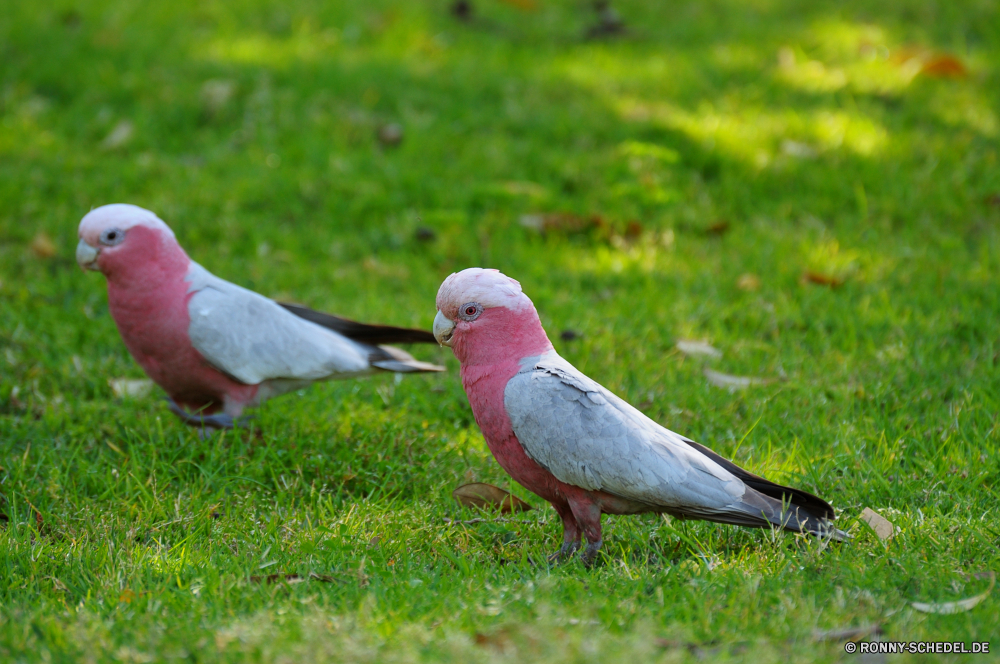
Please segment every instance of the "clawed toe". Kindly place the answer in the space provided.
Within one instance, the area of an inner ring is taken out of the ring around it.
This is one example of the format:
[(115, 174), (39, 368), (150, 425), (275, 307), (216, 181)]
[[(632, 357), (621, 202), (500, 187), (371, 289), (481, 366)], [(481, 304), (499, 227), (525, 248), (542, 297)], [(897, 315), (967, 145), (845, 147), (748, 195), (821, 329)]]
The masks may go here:
[(576, 542), (564, 542), (558, 551), (548, 557), (548, 561), (555, 564), (559, 563), (568, 558), (579, 549), (580, 544), (577, 540)]
[(199, 428), (199, 436), (203, 439), (211, 434), (212, 430), (225, 430), (243, 426), (255, 417), (251, 415), (242, 416), (234, 419), (231, 415), (220, 413), (209, 415), (198, 413), (193, 414), (185, 410), (172, 399), (167, 399), (169, 410), (176, 415), (186, 424)]
[(595, 542), (588, 542), (588, 544), (581, 556), (581, 560), (586, 567), (592, 567), (596, 561), (602, 542), (599, 540)]

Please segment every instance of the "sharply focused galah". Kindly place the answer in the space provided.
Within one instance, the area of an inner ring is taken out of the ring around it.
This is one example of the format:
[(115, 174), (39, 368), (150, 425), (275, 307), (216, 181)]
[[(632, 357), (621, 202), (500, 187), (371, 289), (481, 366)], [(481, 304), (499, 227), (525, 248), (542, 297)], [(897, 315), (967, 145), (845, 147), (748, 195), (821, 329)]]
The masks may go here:
[(130, 353), (150, 377), (167, 392), (172, 410), (190, 425), (227, 429), (245, 408), (318, 381), (367, 375), (376, 371), (403, 372), (442, 371), (442, 367), (418, 361), (405, 352), (382, 343), (434, 342), (434, 336), (426, 331), (361, 324), (294, 305), (281, 304), (214, 276), (187, 256), (168, 226), (151, 211), (128, 204), (110, 204), (93, 210), (81, 220), (76, 257), (82, 268), (101, 271), (107, 278), (109, 310)]
[(552, 558), (568, 556), (579, 548), (582, 533), (588, 541), (583, 560), (590, 563), (602, 544), (601, 514), (666, 513), (682, 519), (699, 519), (751, 527), (778, 527), (842, 540), (847, 535), (828, 523), (835, 518), (833, 508), (823, 500), (804, 491), (775, 484), (741, 468), (707, 448), (661, 426), (588, 377), (556, 353), (541, 324), (535, 308), (516, 281), (495, 270), (471, 268), (449, 276), (438, 290), (434, 335), (441, 344), (450, 346), (461, 364), (461, 379), (477, 422), (490, 449), (501, 466), (521, 485), (551, 503), (564, 524), (563, 545)]

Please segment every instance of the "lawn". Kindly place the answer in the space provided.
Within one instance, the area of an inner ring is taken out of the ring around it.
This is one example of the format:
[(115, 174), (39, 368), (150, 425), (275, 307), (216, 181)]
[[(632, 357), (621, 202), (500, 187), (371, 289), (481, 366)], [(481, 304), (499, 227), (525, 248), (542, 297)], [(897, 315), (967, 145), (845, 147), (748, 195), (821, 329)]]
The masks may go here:
[[(707, 657), (755, 661), (852, 661), (843, 637), (821, 638), (820, 631), (875, 627), (889, 641), (997, 641), (1000, 589), (967, 611), (927, 614), (911, 604), (950, 602), (982, 594), (1000, 565), (1000, 274), (1000, 9), (995, 2), (722, 0), (667, 2), (614, 0), (627, 32), (607, 41), (582, 39), (594, 16), (584, 0), (478, 0), (471, 23), (450, 16), (446, 0), (407, 2), (57, 0), (7, 3), (0, 18), (0, 661), (515, 662), (684, 661)], [(265, 404), (249, 429), (201, 438), (170, 415), (160, 391), (116, 394), (111, 381), (142, 378), (108, 315), (104, 278), (75, 265), (76, 226), (89, 208), (128, 201), (152, 209), (170, 224), (192, 258), (224, 278), (267, 294), (357, 319), (430, 329), (439, 282), (464, 266), (497, 267), (522, 282), (560, 354), (654, 419), (765, 476), (821, 495), (834, 505), (852, 541), (828, 546), (805, 537), (652, 516), (605, 517), (605, 545), (598, 565), (544, 563), (560, 542), (560, 523), (550, 506), (511, 482), (492, 458), (471, 415), (450, 350), (412, 347), (418, 358), (448, 364), (448, 373), (321, 384)], [(460, 506), (450, 492), (473, 480), (505, 487), (536, 509), (511, 516)], [(884, 542), (859, 517), (867, 506), (894, 523), (895, 535)], [(722, 357), (684, 353), (682, 340), (708, 341)], [(399, 144), (378, 139), (388, 124), (403, 130)], [(751, 379), (720, 388), (727, 375)]]

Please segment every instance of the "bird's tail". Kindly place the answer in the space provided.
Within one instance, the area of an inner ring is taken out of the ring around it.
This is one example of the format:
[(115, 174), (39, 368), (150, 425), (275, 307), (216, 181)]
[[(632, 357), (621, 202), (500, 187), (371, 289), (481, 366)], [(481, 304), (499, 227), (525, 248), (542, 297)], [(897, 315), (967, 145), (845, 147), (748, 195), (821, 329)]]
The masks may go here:
[(369, 359), (371, 366), (382, 370), (400, 373), (429, 372), (440, 372), (445, 371), (445, 367), (417, 360), (403, 350), (390, 346), (377, 346), (372, 348), (372, 352)]
[(833, 507), (821, 498), (803, 490), (777, 484), (744, 469), (706, 447), (685, 438), (686, 443), (711, 459), (744, 482), (748, 489), (741, 502), (733, 506), (735, 513), (727, 510), (726, 522), (753, 527), (761, 527), (777, 525), (787, 530), (810, 533), (841, 541), (850, 538), (845, 532), (834, 527), (831, 522), (836, 518)]
[[(790, 531), (807, 533), (820, 537), (841, 541), (848, 539), (850, 535), (834, 526), (830, 517), (810, 512), (807, 508), (788, 501), (782, 501), (762, 493), (748, 486), (747, 490), (740, 502), (733, 506), (739, 512), (745, 514), (748, 520), (754, 522), (740, 524), (755, 527), (777, 526)], [(742, 515), (732, 515), (739, 519)]]
[(437, 344), (436, 340), (431, 331), (362, 323), (321, 312), (316, 311), (300, 305), (282, 302), (277, 302), (280, 306), (299, 317), (324, 327), (355, 341), (367, 344), (408, 343), (420, 343)]

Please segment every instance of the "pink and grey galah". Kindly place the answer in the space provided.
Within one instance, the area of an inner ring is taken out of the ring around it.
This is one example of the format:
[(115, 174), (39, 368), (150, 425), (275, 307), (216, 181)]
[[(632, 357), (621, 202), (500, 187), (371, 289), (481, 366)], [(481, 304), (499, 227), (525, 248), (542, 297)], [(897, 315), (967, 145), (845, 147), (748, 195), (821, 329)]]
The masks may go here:
[(443, 367), (415, 360), (411, 355), (383, 343), (434, 343), (434, 336), (426, 331), (363, 324), (294, 305), (282, 304), (219, 278), (189, 258), (166, 223), (150, 211), (128, 204), (111, 204), (94, 209), (80, 221), (76, 256), (81, 268), (103, 272), (107, 280), (109, 311), (129, 352), (154, 382), (167, 392), (171, 410), (189, 424), (204, 428), (230, 428), (245, 408), (318, 381), (362, 376), (379, 371), (404, 373), (443, 371)]
[(569, 556), (580, 547), (582, 534), (588, 540), (582, 559), (589, 565), (602, 545), (601, 514), (666, 513), (682, 519), (698, 519), (750, 527), (772, 527), (841, 540), (848, 535), (832, 526), (835, 511), (827, 502), (804, 491), (776, 484), (739, 467), (707, 448), (661, 426), (587, 376), (557, 354), (544, 331), (533, 303), (523, 292), (518, 282), (494, 270), (471, 268), (449, 276), (438, 290), (434, 335), (442, 345), (450, 346), (461, 365), (461, 380), (477, 422), (495, 459), (518, 483), (552, 504), (563, 523), (563, 543), (553, 559)]

